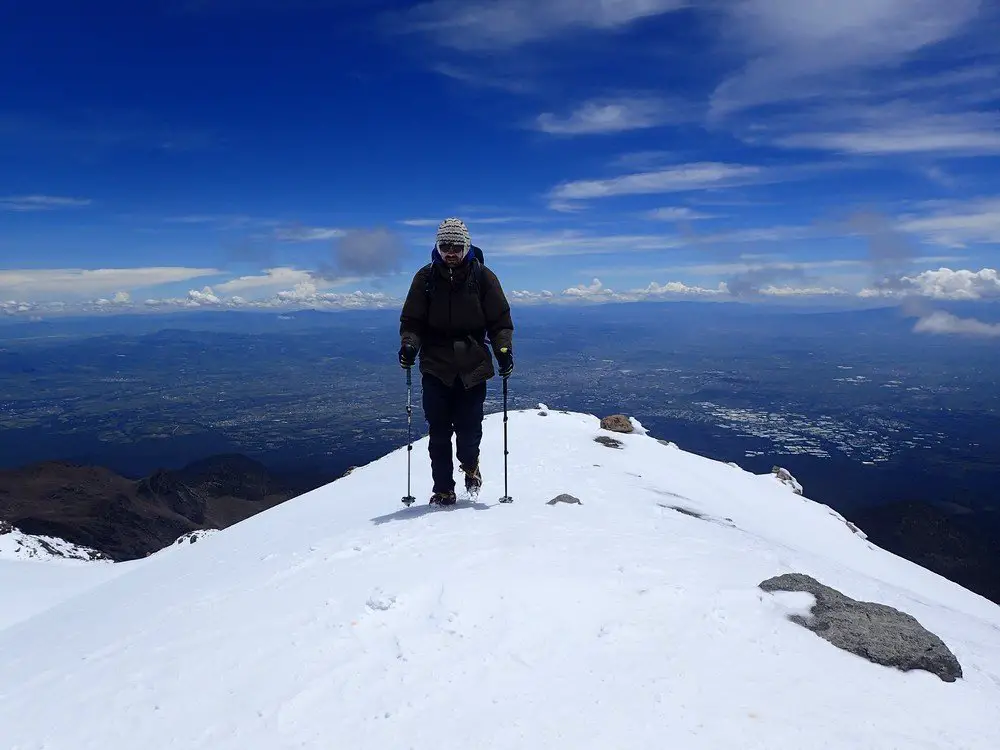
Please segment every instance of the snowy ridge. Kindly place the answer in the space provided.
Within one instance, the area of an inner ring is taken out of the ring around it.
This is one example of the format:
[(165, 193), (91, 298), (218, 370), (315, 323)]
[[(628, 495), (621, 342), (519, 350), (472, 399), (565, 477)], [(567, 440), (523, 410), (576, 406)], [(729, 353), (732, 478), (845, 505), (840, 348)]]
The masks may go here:
[[(612, 435), (621, 445), (609, 448), (593, 439), (608, 434), (591, 415), (530, 410), (510, 414), (510, 506), (496, 503), (503, 490), (502, 415), (488, 415), (483, 443), (484, 488), (479, 499), (449, 509), (405, 508), (406, 446), (332, 483), (196, 542), (171, 547), (82, 595), (0, 631), (0, 747), (56, 750), (370, 748), (721, 748), (1000, 748), (1000, 607), (863, 539), (839, 514), (802, 496), (771, 474), (760, 476), (683, 451), (640, 432)], [(786, 572), (802, 572), (860, 601), (880, 602), (906, 611), (943, 640), (962, 664), (963, 676), (947, 684), (931, 673), (882, 667), (835, 647), (787, 618), (809, 610), (811, 595), (763, 592), (760, 582)], [(413, 493), (423, 500), (431, 489), (425, 437), (413, 445)], [(564, 492), (581, 504), (546, 503)]]
[(33, 560), (44, 561), (65, 560), (88, 561), (107, 561), (107, 557), (99, 551), (72, 543), (60, 538), (25, 534), (18, 529), (5, 523), (0, 523), (0, 560)]
[[(5, 522), (0, 522), (0, 629), (29, 618), (88, 590), (127, 569), (116, 566), (99, 551), (73, 544), (60, 538), (26, 534)], [(0, 747), (6, 747), (2, 741), (3, 733), (0, 728)]]

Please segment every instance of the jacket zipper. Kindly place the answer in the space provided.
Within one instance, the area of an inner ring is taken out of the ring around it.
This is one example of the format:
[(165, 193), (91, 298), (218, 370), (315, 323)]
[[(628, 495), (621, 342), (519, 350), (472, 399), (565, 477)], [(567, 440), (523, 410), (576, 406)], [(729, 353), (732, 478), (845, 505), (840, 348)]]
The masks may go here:
[(452, 316), (453, 292), (453, 269), (450, 267), (448, 268), (449, 278), (449, 334), (454, 337), (454, 332)]

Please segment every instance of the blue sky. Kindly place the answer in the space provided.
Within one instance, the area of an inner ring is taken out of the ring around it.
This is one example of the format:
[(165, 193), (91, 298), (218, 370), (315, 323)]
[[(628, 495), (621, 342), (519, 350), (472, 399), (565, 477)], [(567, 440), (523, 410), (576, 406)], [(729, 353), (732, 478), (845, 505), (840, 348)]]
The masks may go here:
[(7, 313), (224, 307), (393, 307), (427, 257), (438, 220), (462, 216), (512, 298), (519, 304), (642, 299), (787, 300), (852, 304), (877, 298), (997, 299), (1000, 289), (1000, 9), (997, 2), (918, 0), (437, 0), (410, 3), (370, 0), (153, 0), (143, 3), (37, 0), (0, 9), (0, 306)]

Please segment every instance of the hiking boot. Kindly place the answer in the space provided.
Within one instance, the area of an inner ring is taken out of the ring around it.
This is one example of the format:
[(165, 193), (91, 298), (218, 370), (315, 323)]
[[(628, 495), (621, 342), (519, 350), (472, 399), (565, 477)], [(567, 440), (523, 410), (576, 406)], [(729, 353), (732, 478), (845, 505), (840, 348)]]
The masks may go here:
[(448, 491), (444, 492), (434, 492), (430, 499), (430, 504), (447, 505), (455, 504), (457, 499), (454, 491)]
[(467, 491), (474, 494), (478, 492), (482, 485), (482, 479), (478, 465), (471, 467), (463, 466), (460, 467), (465, 475), (465, 485)]

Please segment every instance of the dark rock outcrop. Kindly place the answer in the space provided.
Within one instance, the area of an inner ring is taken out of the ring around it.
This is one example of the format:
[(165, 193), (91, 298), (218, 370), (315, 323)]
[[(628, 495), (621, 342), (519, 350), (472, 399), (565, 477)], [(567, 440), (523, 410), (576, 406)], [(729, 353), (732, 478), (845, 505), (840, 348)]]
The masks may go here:
[(837, 647), (858, 655), (874, 663), (907, 671), (919, 669), (933, 673), (947, 683), (962, 677), (962, 669), (956, 657), (939, 637), (927, 630), (913, 616), (886, 605), (855, 600), (805, 574), (791, 573), (775, 577), (762, 582), (759, 587), (768, 592), (781, 591), (812, 593), (816, 600), (809, 618), (793, 614), (790, 619), (812, 631)]
[(607, 447), (612, 448), (623, 448), (623, 443), (617, 439), (606, 436), (599, 436), (593, 439), (597, 442)]
[(1000, 604), (1000, 510), (956, 512), (943, 505), (917, 501), (902, 501), (883, 505), (860, 507), (852, 511), (852, 520), (865, 531), (869, 540), (879, 546), (941, 575), (995, 602)]
[(564, 493), (563, 493), (546, 502), (547, 505), (555, 505), (559, 503), (573, 504), (582, 505), (582, 501), (574, 496)]
[(185, 534), (199, 530), (225, 528), (313, 488), (272, 476), (264, 466), (242, 455), (222, 455), (187, 465), (180, 470), (159, 470), (135, 482), (104, 468), (61, 462), (42, 462), (18, 469), (0, 471), (0, 516), (27, 534), (56, 537), (99, 551), (118, 561), (140, 558), (166, 547)]

